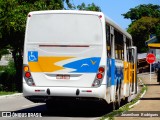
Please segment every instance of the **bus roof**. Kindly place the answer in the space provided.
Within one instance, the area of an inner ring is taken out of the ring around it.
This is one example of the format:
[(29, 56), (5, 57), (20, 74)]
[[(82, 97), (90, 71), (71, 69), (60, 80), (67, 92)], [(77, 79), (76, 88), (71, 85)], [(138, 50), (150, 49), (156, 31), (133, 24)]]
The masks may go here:
[(33, 11), (29, 13), (30, 15), (37, 14), (46, 14), (59, 13), (75, 13), (80, 14), (78, 13), (85, 14), (91, 14), (96, 15), (100, 15), (104, 14), (101, 12), (89, 11), (85, 11), (81, 10), (83, 11), (77, 10), (46, 10), (44, 11)]
[(132, 39), (131, 35), (124, 30), (111, 19), (107, 16), (105, 16), (106, 20), (106, 24), (107, 23), (113, 27), (120, 32), (126, 36), (127, 38)]

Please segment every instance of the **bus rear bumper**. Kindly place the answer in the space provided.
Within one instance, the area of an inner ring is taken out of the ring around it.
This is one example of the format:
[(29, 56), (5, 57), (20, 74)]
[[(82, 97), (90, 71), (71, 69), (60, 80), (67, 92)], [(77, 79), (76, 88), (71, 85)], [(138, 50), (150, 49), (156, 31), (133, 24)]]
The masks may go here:
[(67, 98), (88, 98), (105, 99), (106, 95), (106, 85), (101, 85), (100, 87), (94, 88), (88, 88), (76, 87), (78, 88), (74, 87), (33, 87), (29, 86), (25, 83), (23, 83), (23, 96), (30, 100), (34, 102), (44, 102), (49, 99), (52, 98), (62, 98), (60, 97)]

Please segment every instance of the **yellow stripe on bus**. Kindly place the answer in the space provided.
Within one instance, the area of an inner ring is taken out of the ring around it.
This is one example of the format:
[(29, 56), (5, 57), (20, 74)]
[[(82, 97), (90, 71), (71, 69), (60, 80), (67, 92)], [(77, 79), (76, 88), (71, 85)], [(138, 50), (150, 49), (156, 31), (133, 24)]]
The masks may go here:
[[(130, 83), (134, 83), (131, 81), (134, 81), (135, 84), (136, 79), (135, 81), (136, 77), (135, 79), (136, 74), (136, 69), (135, 65), (137, 65), (129, 62), (124, 61), (124, 83), (128, 83), (126, 84)], [(131, 73), (135, 72), (134, 73), (134, 74)], [(134, 65), (134, 66), (133, 67), (133, 65)], [(133, 78), (134, 78), (134, 79), (133, 79)]]
[(124, 83), (129, 83), (129, 78), (128, 69), (129, 69), (128, 66), (129, 68), (128, 62), (124, 61)]
[(60, 66), (56, 65), (56, 63), (61, 61), (73, 58), (74, 57), (38, 57), (38, 62), (28, 62), (29, 66), (31, 72), (53, 72), (64, 69), (62, 66)]

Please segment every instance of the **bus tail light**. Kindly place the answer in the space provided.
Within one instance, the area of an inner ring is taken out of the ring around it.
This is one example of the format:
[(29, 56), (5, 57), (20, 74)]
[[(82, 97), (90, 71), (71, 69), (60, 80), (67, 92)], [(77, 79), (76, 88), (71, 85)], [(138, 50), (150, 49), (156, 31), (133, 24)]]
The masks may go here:
[(32, 77), (30, 72), (29, 67), (28, 65), (24, 65), (23, 68), (23, 76), (26, 82), (29, 86), (35, 86), (35, 84)]
[(24, 66), (23, 71), (24, 69), (24, 73), (25, 72), (29, 71), (29, 67), (28, 66)]
[(99, 67), (98, 71), (100, 72), (98, 73), (103, 73), (104, 71), (104, 67)]
[(26, 72), (25, 75), (25, 77), (30, 78), (31, 74), (30, 72)]
[(97, 74), (97, 79), (102, 79), (103, 77), (104, 76), (100, 73)]
[(92, 87), (99, 87), (100, 86), (104, 76), (105, 70), (104, 66), (100, 66), (98, 69), (98, 71), (96, 75), (95, 79), (92, 85)]

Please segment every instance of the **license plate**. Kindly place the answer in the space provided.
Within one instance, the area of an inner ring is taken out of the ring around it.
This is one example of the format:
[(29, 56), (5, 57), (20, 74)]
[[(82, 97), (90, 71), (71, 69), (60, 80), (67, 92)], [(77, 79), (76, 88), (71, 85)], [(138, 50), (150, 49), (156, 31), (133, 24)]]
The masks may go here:
[(70, 79), (70, 75), (58, 75), (57, 74), (56, 79)]

